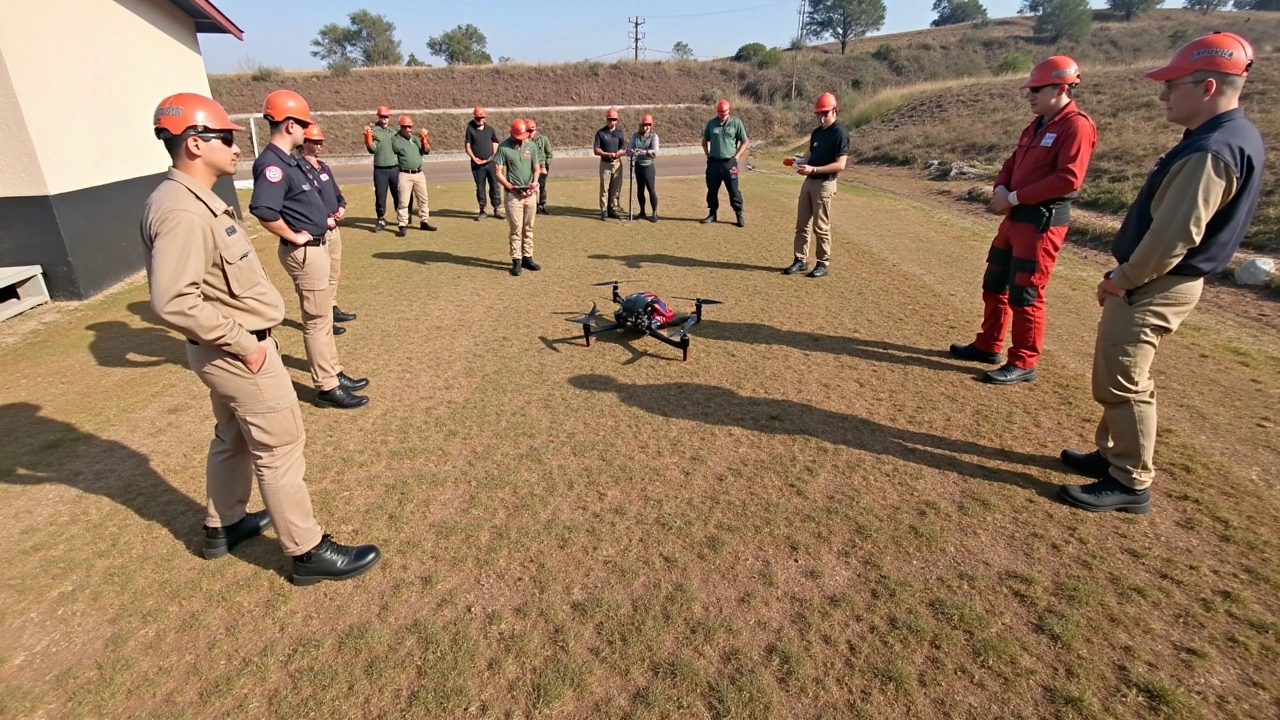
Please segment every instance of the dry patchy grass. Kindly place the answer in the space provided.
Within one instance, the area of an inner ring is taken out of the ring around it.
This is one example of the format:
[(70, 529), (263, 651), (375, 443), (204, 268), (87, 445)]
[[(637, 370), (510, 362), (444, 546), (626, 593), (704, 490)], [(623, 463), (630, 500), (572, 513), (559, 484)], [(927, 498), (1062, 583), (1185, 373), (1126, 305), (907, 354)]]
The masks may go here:
[[(100, 297), (0, 350), (11, 377), (0, 397), (0, 541), (10, 554), (0, 597), (0, 717), (488, 717), (707, 718), (1274, 717), (1280, 707), (1275, 420), (1280, 375), (1274, 336), (1204, 308), (1160, 348), (1161, 440), (1155, 514), (1144, 518), (1084, 515), (1052, 501), (1059, 447), (1083, 445), (1098, 414), (1087, 393), (1096, 265), (1064, 256), (1050, 291), (1051, 323), (1040, 383), (1011, 389), (987, 388), (940, 349), (974, 331), (979, 315), (978, 281), (992, 224), (845, 186), (837, 199), (836, 264), (824, 281), (783, 277), (797, 183), (791, 177), (745, 175), (749, 227), (699, 226), (701, 181), (661, 179), (662, 223), (603, 223), (571, 208), (537, 221), (540, 273), (505, 274), (505, 225), (448, 211), (471, 206), (469, 186), (432, 186), (440, 233), (370, 234), (358, 217), (346, 231), (342, 306), (361, 315), (337, 341), (349, 372), (371, 376), (371, 406), (349, 413), (313, 408), (296, 324), (280, 331), (307, 421), (309, 481), (318, 517), (341, 540), (379, 542), (385, 561), (358, 581), (295, 590), (281, 577), (287, 566), (270, 537), (249, 542), (219, 562), (196, 558), (210, 417), (204, 390), (185, 366), (182, 340), (153, 326), (141, 285)], [(612, 277), (639, 280), (627, 289), (716, 297), (686, 365), (665, 345), (606, 339), (587, 350), (565, 320), (603, 297), (587, 284)], [(591, 209), (596, 182), (563, 180), (556, 198)], [(287, 289), (271, 238), (255, 238), (272, 281)], [(351, 188), (353, 216), (371, 203), (368, 189)], [(1263, 360), (1246, 369), (1229, 347)]]

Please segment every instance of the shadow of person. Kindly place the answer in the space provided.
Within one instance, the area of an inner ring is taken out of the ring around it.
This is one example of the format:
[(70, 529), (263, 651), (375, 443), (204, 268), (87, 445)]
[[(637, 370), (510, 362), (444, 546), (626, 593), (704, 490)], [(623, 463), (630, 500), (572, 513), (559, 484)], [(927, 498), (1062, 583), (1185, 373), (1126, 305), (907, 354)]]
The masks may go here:
[(183, 346), (184, 340), (173, 335), (161, 327), (134, 328), (125, 322), (116, 320), (93, 323), (85, 327), (96, 334), (89, 344), (89, 349), (98, 365), (103, 367), (126, 368), (142, 368), (155, 367), (170, 363), (186, 366), (186, 355)]
[[(631, 365), (647, 357), (655, 360), (671, 362), (679, 362), (681, 358), (668, 356), (635, 347), (634, 342), (646, 338), (629, 332), (618, 333), (609, 332), (593, 336), (592, 340), (593, 346), (600, 343), (621, 346), (629, 353), (630, 357), (621, 363), (624, 366)], [(547, 349), (557, 353), (561, 352), (557, 345), (570, 345), (587, 349), (585, 340), (581, 334), (560, 338), (551, 338), (541, 335), (539, 339)]]
[[(376, 226), (376, 217), (363, 217), (347, 215), (339, 225), (339, 229), (361, 229), (373, 232)], [(395, 225), (394, 218), (387, 222), (394, 233)], [(394, 216), (394, 210), (393, 208), (389, 215)]]
[[(0, 446), (0, 483), (23, 486), (59, 483), (83, 492), (102, 496), (130, 510), (142, 520), (162, 526), (191, 554), (200, 555), (203, 539), (204, 506), (184, 494), (159, 475), (144, 455), (120, 443), (83, 432), (72, 425), (40, 414), (41, 406), (20, 402), (0, 406), (0, 435), (6, 439)], [(258, 539), (235, 549), (236, 556), (283, 575), (278, 548), (273, 559), (268, 540)], [(131, 535), (127, 528), (110, 528), (112, 534)]]
[(804, 436), (866, 452), (891, 457), (914, 464), (975, 479), (1030, 489), (1045, 498), (1053, 498), (1058, 487), (1026, 473), (1005, 470), (973, 462), (956, 455), (978, 456), (990, 460), (1042, 467), (1047, 458), (993, 448), (967, 441), (895, 427), (855, 416), (837, 413), (794, 401), (744, 396), (726, 388), (692, 383), (627, 384), (605, 375), (589, 374), (570, 377), (570, 384), (579, 389), (616, 394), (623, 403), (662, 417), (696, 421), (710, 425), (731, 426), (764, 433)]
[(594, 254), (587, 257), (597, 260), (615, 260), (621, 262), (629, 269), (642, 269), (645, 264), (664, 265), (677, 267), (720, 269), (734, 271), (763, 272), (770, 272), (781, 273), (782, 267), (766, 266), (710, 260), (666, 254), (638, 254), (617, 256), (605, 254)]
[(374, 253), (373, 257), (378, 259), (397, 260), (412, 262), (425, 265), (446, 263), (468, 267), (509, 270), (511, 266), (511, 260), (501, 261), (491, 259), (457, 255), (446, 252), (433, 250), (410, 250), (398, 252), (382, 252)]
[(785, 330), (758, 323), (740, 323), (715, 320), (698, 326), (693, 333), (707, 339), (763, 345), (778, 345), (809, 352), (819, 352), (853, 357), (869, 361), (919, 367), (935, 371), (974, 374), (974, 366), (945, 361), (950, 355), (944, 350), (916, 347), (881, 341), (803, 331)]

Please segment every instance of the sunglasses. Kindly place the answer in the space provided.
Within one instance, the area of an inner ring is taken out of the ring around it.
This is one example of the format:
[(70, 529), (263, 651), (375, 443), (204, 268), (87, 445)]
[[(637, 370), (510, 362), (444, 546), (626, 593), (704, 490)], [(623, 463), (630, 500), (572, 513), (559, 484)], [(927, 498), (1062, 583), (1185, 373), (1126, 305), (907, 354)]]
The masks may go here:
[(192, 135), (206, 142), (219, 141), (227, 147), (230, 148), (235, 145), (233, 131), (228, 130), (226, 131), (210, 131), (193, 133)]

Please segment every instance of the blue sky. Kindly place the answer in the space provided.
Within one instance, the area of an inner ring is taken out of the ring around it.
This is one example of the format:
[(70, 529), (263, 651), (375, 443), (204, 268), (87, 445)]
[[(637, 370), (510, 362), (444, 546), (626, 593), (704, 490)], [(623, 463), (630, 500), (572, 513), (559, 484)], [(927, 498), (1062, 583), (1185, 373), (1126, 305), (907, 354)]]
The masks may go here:
[[(795, 33), (799, 0), (651, 0), (647, 2), (618, 3), (607, 0), (562, 0), (540, 3), (499, 0), (477, 3), (462, 2), (366, 0), (354, 2), (319, 1), (281, 3), (256, 0), (214, 0), (214, 4), (246, 32), (243, 43), (224, 35), (202, 35), (200, 39), (208, 72), (228, 72), (259, 63), (290, 69), (320, 68), (321, 63), (310, 55), (310, 42), (320, 27), (332, 21), (345, 24), (348, 13), (361, 8), (382, 14), (395, 23), (404, 56), (412, 52), (426, 62), (440, 66), (441, 61), (428, 55), (426, 39), (463, 23), (474, 23), (486, 36), (491, 57), (508, 56), (523, 62), (553, 62), (630, 57), (629, 17), (639, 16), (647, 21), (642, 28), (648, 59), (664, 59), (676, 41), (688, 42), (696, 55), (706, 57), (730, 55), (742, 44), (758, 41), (770, 46), (784, 46)], [(884, 33), (924, 28), (933, 19), (932, 0), (887, 0), (888, 12)], [(983, 0), (992, 17), (1015, 15), (1021, 0)], [(1105, 1), (1094, 0), (1094, 7), (1105, 7)]]

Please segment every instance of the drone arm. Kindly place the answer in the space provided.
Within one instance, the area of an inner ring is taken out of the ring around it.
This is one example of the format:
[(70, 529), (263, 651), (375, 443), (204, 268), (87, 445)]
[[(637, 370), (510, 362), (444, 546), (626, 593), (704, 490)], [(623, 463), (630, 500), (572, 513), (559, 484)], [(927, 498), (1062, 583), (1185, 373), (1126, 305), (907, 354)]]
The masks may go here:
[(651, 337), (665, 344), (675, 348), (681, 349), (683, 354), (683, 360), (687, 361), (689, 350), (690, 338), (686, 335), (682, 336), (679, 340), (667, 336), (655, 328), (650, 328), (647, 333)]
[(614, 330), (620, 328), (621, 324), (616, 322), (607, 325), (598, 327), (588, 324), (583, 324), (583, 336), (586, 343), (587, 347), (591, 347), (591, 339), (593, 335)]

